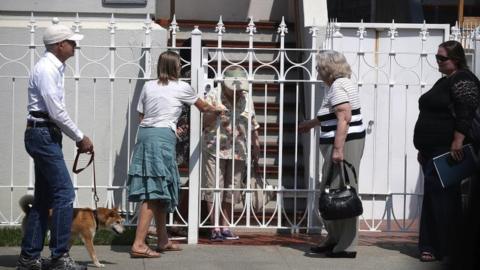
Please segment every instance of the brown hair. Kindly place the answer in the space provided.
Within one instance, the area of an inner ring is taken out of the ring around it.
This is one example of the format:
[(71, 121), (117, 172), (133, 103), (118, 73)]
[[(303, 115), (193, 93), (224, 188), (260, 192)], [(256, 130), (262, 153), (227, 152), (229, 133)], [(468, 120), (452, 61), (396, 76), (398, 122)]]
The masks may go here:
[(157, 68), (157, 74), (160, 84), (164, 85), (168, 84), (168, 81), (177, 81), (180, 76), (180, 58), (178, 54), (172, 51), (167, 51), (160, 54), (158, 61)]
[(458, 69), (468, 69), (468, 67), (464, 50), (462, 46), (458, 41), (450, 40), (442, 43), (438, 46), (445, 49), (447, 53), (447, 57), (451, 59), (455, 62)]

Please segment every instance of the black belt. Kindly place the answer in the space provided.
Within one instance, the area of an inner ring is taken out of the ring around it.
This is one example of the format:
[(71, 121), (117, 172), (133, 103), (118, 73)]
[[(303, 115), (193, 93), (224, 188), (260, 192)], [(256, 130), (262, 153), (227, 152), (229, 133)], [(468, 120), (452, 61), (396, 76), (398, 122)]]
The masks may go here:
[(49, 119), (49, 114), (47, 112), (37, 111), (29, 111), (29, 114), (36, 118)]
[(41, 121), (43, 122), (38, 121), (28, 120), (27, 123), (27, 128), (31, 128), (48, 127), (57, 127), (55, 123), (50, 122), (46, 121)]

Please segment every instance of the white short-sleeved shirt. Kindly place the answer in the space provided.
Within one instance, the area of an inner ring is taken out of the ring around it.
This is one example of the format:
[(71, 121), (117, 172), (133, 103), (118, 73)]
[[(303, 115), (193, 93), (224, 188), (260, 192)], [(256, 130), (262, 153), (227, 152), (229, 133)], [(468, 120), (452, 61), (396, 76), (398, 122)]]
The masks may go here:
[(190, 85), (181, 81), (171, 81), (166, 85), (161, 85), (158, 80), (153, 80), (145, 83), (140, 96), (137, 108), (137, 112), (144, 114), (144, 118), (140, 124), (143, 127), (168, 127), (175, 131), (178, 119), (181, 114), (183, 104), (192, 105), (197, 101), (198, 97)]
[(362, 116), (360, 111), (361, 107), (358, 90), (349, 78), (338, 78), (333, 83), (326, 93), (322, 102), (322, 104), (317, 114), (317, 118), (320, 122), (321, 129), (320, 136), (320, 144), (329, 144), (334, 142), (337, 126), (337, 118), (335, 112), (335, 106), (345, 103), (350, 103), (352, 116), (348, 131), (346, 141), (365, 137), (365, 129), (363, 125)]

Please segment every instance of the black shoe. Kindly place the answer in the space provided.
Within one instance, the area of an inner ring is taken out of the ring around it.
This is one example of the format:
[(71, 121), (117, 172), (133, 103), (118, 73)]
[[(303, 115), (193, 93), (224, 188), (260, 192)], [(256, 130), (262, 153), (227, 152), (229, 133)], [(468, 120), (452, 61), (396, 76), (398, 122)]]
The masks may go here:
[(330, 245), (314, 246), (313, 245), (310, 249), (310, 252), (313, 253), (317, 254), (332, 251), (335, 245), (333, 244)]
[(326, 252), (325, 256), (329, 258), (355, 258), (357, 253), (358, 252), (353, 252), (343, 251), (337, 252), (330, 251)]
[(86, 270), (87, 266), (78, 264), (70, 257), (68, 253), (67, 253), (62, 256), (58, 258), (52, 258), (50, 264), (50, 270)]
[(42, 270), (42, 261), (41, 257), (35, 258), (31, 258), (21, 254), (17, 262), (16, 269), (19, 270)]

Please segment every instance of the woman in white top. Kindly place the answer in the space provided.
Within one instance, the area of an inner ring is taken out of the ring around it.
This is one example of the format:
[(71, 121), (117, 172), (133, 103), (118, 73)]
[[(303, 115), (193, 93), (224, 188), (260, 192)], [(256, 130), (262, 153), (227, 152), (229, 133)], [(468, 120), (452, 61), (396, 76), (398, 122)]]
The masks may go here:
[[(132, 157), (128, 175), (128, 191), (129, 201), (141, 203), (135, 239), (131, 249), (131, 258), (153, 258), (160, 257), (159, 252), (170, 250), (181, 250), (179, 246), (169, 242), (166, 227), (166, 214), (173, 212), (178, 203), (178, 192), (180, 185), (175, 149), (176, 141), (176, 124), (181, 113), (183, 104), (194, 105), (202, 112), (214, 112), (219, 113), (223, 112), (223, 107), (214, 107), (197, 96), (191, 86), (184, 82), (178, 80), (180, 72), (180, 57), (174, 52), (166, 51), (159, 56), (157, 72), (158, 80), (146, 82), (141, 93), (137, 109), (140, 115), (140, 123), (137, 136), (137, 140)], [(149, 226), (153, 217), (155, 217), (157, 229), (157, 248), (154, 252), (145, 242)]]
[[(325, 188), (327, 180), (331, 180), (330, 188), (336, 189), (345, 185), (344, 177), (341, 178), (343, 162), (353, 165), (357, 177), (359, 173), (359, 167), (364, 148), (365, 134), (365, 129), (363, 125), (358, 90), (350, 79), (351, 69), (343, 54), (332, 50), (320, 52), (317, 56), (317, 65), (318, 77), (329, 87), (326, 92), (316, 119), (309, 120), (300, 124), (299, 131), (304, 133), (317, 125), (321, 125), (320, 138), (320, 149), (324, 160), (322, 171), (321, 189)], [(326, 257), (341, 258), (356, 258), (356, 252), (358, 229), (358, 217), (336, 220), (324, 220), (328, 233), (327, 240), (321, 245), (310, 248), (313, 253), (326, 253)], [(350, 180), (350, 186), (357, 190), (358, 180), (352, 170), (347, 172)]]

